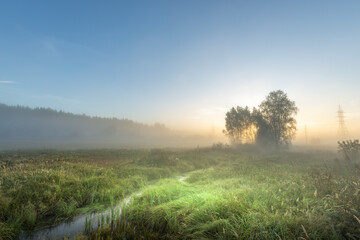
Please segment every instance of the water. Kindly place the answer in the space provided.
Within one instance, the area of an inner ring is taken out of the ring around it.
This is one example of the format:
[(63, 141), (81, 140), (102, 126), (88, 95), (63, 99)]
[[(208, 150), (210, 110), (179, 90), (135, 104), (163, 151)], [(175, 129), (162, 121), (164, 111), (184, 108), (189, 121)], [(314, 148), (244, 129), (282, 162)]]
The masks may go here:
[[(65, 237), (72, 238), (77, 236), (82, 235), (87, 231), (96, 229), (100, 226), (107, 225), (112, 221), (116, 221), (120, 219), (122, 210), (125, 206), (130, 204), (133, 195), (137, 196), (141, 196), (143, 192), (138, 192), (124, 199), (120, 204), (113, 208), (110, 208), (102, 212), (98, 213), (86, 214), (78, 216), (74, 218), (70, 221), (62, 223), (58, 225), (39, 230), (29, 235), (20, 235), (18, 239), (23, 240), (61, 239)], [(187, 179), (189, 175), (181, 176), (177, 178), (178, 181), (183, 182)]]
[[(81, 215), (74, 218), (71, 221), (65, 222), (55, 226), (46, 228), (35, 232), (30, 235), (20, 235), (19, 238), (21, 240), (29, 240), (52, 239), (61, 239), (65, 237), (72, 238), (83, 234), (87, 231), (96, 229), (100, 226), (107, 225), (112, 221), (116, 221), (120, 219), (121, 214), (123, 207), (129, 204), (131, 200), (131, 197), (126, 197), (117, 207), (111, 208), (99, 213), (94, 213)], [(136, 195), (141, 195), (141, 193), (137, 193)]]

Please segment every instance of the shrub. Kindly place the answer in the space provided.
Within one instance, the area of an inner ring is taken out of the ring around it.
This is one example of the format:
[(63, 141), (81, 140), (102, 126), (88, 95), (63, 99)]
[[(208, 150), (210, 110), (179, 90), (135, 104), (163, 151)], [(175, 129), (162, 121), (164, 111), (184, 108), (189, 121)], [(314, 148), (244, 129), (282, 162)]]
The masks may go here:
[(347, 140), (345, 141), (341, 141), (343, 142), (338, 141), (338, 152), (342, 154), (343, 155), (345, 160), (353, 162), (359, 160), (360, 147), (359, 140)]

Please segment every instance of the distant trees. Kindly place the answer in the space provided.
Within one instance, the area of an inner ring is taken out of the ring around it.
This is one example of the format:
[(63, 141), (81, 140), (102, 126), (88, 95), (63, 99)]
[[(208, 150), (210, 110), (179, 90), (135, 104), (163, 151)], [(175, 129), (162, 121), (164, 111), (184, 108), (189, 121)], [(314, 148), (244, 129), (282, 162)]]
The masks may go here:
[(125, 119), (95, 117), (91, 117), (84, 114), (80, 115), (53, 110), (49, 108), (32, 108), (17, 106), (9, 106), (0, 103), (0, 149), (22, 147), (26, 148), (33, 147), (86, 147), (105, 147), (134, 146), (148, 146), (169, 145), (169, 139), (174, 139), (176, 135), (164, 125), (158, 123), (153, 125), (148, 125)]
[(258, 109), (254, 108), (250, 111), (249, 107), (241, 107), (231, 108), (229, 112), (226, 113), (225, 122), (225, 128), (224, 132), (230, 139), (232, 143), (239, 144), (253, 142), (262, 145), (272, 145), (278, 148), (281, 145), (289, 145), (296, 134), (296, 120), (294, 117), (297, 113), (298, 109), (295, 104), (295, 102), (290, 100), (287, 96), (287, 94), (280, 90), (277, 90), (269, 93), (265, 100), (260, 104)]

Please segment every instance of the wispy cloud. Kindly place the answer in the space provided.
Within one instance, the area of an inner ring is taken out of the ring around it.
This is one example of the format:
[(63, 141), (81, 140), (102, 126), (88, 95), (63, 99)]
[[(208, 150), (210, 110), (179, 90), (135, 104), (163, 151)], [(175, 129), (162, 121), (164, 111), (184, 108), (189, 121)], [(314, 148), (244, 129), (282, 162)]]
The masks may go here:
[(47, 40), (43, 42), (43, 45), (46, 51), (49, 55), (56, 56), (58, 55), (58, 50), (56, 46), (54, 41)]
[(77, 52), (85, 53), (89, 54), (104, 55), (104, 53), (94, 48), (86, 46), (87, 45), (80, 44), (59, 39), (51, 38), (48, 37), (40, 40), (43, 48), (44, 49), (46, 54), (52, 56), (57, 56), (61, 55), (62, 52), (67, 52), (71, 51), (72, 53)]
[(14, 84), (17, 82), (13, 81), (0, 81), (0, 84)]
[(200, 115), (201, 114), (204, 115), (213, 115), (221, 113), (225, 113), (228, 109), (227, 109), (223, 107), (206, 107), (199, 110)]
[(225, 114), (228, 109), (219, 106), (216, 106), (212, 107), (204, 107), (193, 111), (192, 115), (188, 116), (187, 119), (192, 120), (196, 120), (207, 119), (210, 117), (214, 117), (221, 116), (225, 115)]
[(33, 96), (33, 98), (43, 99), (59, 101), (60, 102), (64, 102), (77, 103), (81, 103), (82, 101), (76, 99), (63, 97), (54, 95), (46, 94), (43, 95)]

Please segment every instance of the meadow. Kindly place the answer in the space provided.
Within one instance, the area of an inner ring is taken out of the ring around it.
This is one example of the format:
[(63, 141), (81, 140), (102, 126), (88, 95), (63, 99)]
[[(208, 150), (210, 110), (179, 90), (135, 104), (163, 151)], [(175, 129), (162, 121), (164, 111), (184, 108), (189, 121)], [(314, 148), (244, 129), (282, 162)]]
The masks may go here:
[(125, 206), (119, 219), (111, 222), (89, 232), (77, 239), (360, 239), (360, 188), (359, 169), (340, 158), (335, 152), (310, 149), (280, 151), (263, 151), (251, 146), (232, 148), (218, 145), (211, 148), (185, 149), (125, 150), (27, 151), (6, 151), (0, 153), (0, 239), (16, 239), (20, 233), (25, 233), (64, 221), (84, 212), (100, 211), (108, 207), (117, 205), (122, 199), (133, 194), (131, 201)]

